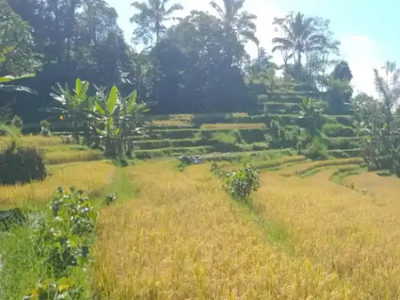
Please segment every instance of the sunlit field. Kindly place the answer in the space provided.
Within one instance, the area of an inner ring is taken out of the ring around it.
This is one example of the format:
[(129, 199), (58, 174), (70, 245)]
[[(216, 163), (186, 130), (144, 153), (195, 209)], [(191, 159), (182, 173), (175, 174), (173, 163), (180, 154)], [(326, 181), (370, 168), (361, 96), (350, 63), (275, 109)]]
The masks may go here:
[[(32, 140), (28, 137), (21, 140), (23, 144), (37, 147), (44, 152), (47, 160), (60, 158), (48, 167), (49, 174), (45, 181), (13, 186), (0, 186), (0, 208), (42, 209), (51, 199), (56, 188), (75, 186), (88, 192), (89, 197), (97, 200), (99, 211), (96, 239), (92, 248), (93, 262), (87, 271), (90, 280), (86, 289), (91, 299), (398, 299), (400, 295), (400, 205), (398, 198), (400, 180), (395, 177), (383, 177), (365, 170), (360, 158), (333, 159), (313, 162), (301, 155), (293, 156), (244, 155), (240, 160), (251, 163), (260, 173), (261, 188), (252, 195), (249, 203), (235, 202), (221, 188), (221, 182), (211, 171), (211, 163), (187, 167), (180, 171), (176, 159), (169, 158), (135, 162), (127, 168), (116, 167), (109, 160), (84, 162), (89, 150), (79, 146), (61, 144), (56, 138)], [(35, 284), (40, 273), (40, 261), (32, 262), (32, 270), (20, 271), (23, 256), (35, 257), (29, 237), (30, 228), (17, 230), (15, 239), (10, 235), (2, 252), (14, 265), (7, 265), (6, 272), (17, 272), (18, 277), (5, 277), (5, 281), (0, 283), (6, 295), (22, 296)], [(218, 163), (222, 171), (242, 167), (240, 162), (233, 160)], [(111, 206), (104, 205), (104, 197), (111, 192), (116, 192), (117, 202)], [(24, 247), (23, 252), (11, 253), (19, 247)], [(95, 155), (86, 160), (101, 159)], [(69, 161), (68, 157), (81, 157)]]
[(66, 187), (75, 186), (94, 194), (98, 193), (102, 190), (111, 182), (114, 170), (114, 166), (109, 162), (88, 162), (86, 163), (81, 163), (53, 166), (48, 169), (49, 173), (48, 177), (43, 182), (34, 182), (30, 184), (11, 186), (0, 186), (0, 209), (5, 209), (15, 207), (35, 207), (47, 204), (57, 187)]
[[(97, 243), (93, 251), (95, 263), (91, 271), (95, 298), (108, 299), (398, 299), (400, 295), (400, 221), (398, 217), (400, 206), (396, 197), (400, 181), (395, 178), (383, 178), (373, 174), (363, 174), (347, 178), (357, 186), (353, 189), (330, 181), (334, 170), (328, 169), (304, 178), (293, 175), (282, 176), (279, 172), (261, 172), (261, 188), (253, 197), (253, 203), (249, 206), (238, 204), (229, 198), (220, 188), (220, 183), (209, 170), (210, 165), (188, 167), (183, 173), (177, 171), (172, 161), (147, 162), (127, 169), (130, 181), (140, 190), (133, 199), (102, 210), (99, 217)], [(309, 168), (309, 163), (298, 163), (297, 168)], [(385, 187), (385, 193), (376, 187), (382, 183)], [(369, 192), (363, 193), (365, 186)]]

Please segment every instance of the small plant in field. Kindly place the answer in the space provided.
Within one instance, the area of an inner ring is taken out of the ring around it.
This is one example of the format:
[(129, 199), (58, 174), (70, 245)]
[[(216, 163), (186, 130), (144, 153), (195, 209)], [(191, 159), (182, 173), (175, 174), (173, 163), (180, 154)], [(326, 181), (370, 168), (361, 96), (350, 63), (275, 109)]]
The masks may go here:
[(94, 209), (93, 204), (84, 194), (81, 190), (72, 187), (67, 191), (62, 188), (58, 188), (55, 196), (50, 204), (45, 218), (36, 231), (36, 236), (38, 248), (38, 256), (43, 258), (46, 263), (47, 269), (40, 280), (40, 284), (30, 292), (26, 299), (80, 299), (81, 289), (72, 276), (78, 270), (84, 268), (91, 262), (89, 250), (92, 243), (95, 230), (95, 225), (97, 217), (97, 213)]
[(11, 121), (11, 125), (12, 125), (18, 128), (22, 128), (23, 126), (23, 122), (22, 118), (18, 116), (14, 116), (12, 120)]
[(259, 177), (257, 171), (253, 169), (251, 165), (246, 164), (243, 169), (238, 170), (230, 172), (220, 173), (220, 177), (223, 183), (222, 187), (234, 200), (243, 201), (248, 199), (252, 191), (257, 191), (260, 185)]
[(51, 125), (49, 121), (45, 120), (44, 120), (40, 121), (40, 123), (41, 130), (40, 134), (45, 137), (49, 137), (51, 135), (50, 126)]
[(109, 206), (115, 203), (117, 199), (116, 193), (115, 193), (108, 195), (106, 198), (106, 204)]
[(39, 282), (36, 288), (32, 291), (30, 295), (25, 297), (24, 300), (57, 299), (81, 299), (82, 289), (72, 278), (68, 277), (63, 277), (57, 280), (53, 278), (49, 278)]
[(324, 159), (328, 157), (327, 152), (327, 148), (325, 144), (323, 143), (319, 137), (314, 137), (311, 143), (305, 152), (305, 156), (311, 159)]
[(215, 162), (212, 162), (210, 169), (211, 173), (212, 171), (213, 173), (219, 169), (219, 165)]

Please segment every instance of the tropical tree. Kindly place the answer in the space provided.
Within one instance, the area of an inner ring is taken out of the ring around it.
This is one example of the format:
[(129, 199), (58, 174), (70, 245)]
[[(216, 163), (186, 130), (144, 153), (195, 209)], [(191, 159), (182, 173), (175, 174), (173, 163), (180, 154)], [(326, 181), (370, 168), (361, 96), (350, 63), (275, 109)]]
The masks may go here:
[(326, 77), (325, 83), (327, 94), (327, 112), (333, 114), (341, 114), (350, 112), (350, 100), (353, 93), (353, 89), (351, 85), (351, 80), (353, 76), (348, 64), (346, 61), (340, 61), (335, 67), (330, 76)]
[(154, 37), (156, 41), (154, 45), (158, 45), (161, 37), (166, 31), (167, 29), (164, 24), (166, 21), (170, 20), (173, 14), (177, 11), (183, 9), (182, 5), (178, 4), (173, 4), (168, 8), (167, 6), (170, 0), (147, 0), (147, 2), (139, 2), (137, 1), (131, 4), (138, 12), (131, 17), (130, 21), (136, 25), (136, 29), (134, 31), (134, 38), (142, 42), (146, 45), (153, 44)]
[(386, 63), (384, 67), (386, 75), (386, 79), (382, 77), (379, 73), (377, 69), (374, 69), (374, 81), (376, 90), (379, 96), (383, 112), (385, 116), (385, 122), (390, 132), (391, 127), (394, 117), (394, 110), (398, 104), (400, 99), (400, 69), (396, 67), (396, 63)]
[(287, 69), (287, 61), (293, 57), (296, 68), (297, 76), (301, 76), (302, 60), (303, 56), (308, 52), (318, 51), (324, 48), (326, 37), (318, 31), (315, 21), (315, 18), (310, 17), (306, 17), (300, 12), (295, 15), (291, 14), (284, 18), (275, 18), (274, 23), (278, 32), (280, 31), (281, 36), (273, 38), (273, 42), (275, 45), (272, 51), (282, 51)]
[(400, 116), (398, 113), (398, 104), (400, 97), (400, 79), (399, 81), (400, 70), (396, 68), (396, 64), (388, 62), (384, 67), (385, 73), (385, 77), (381, 76), (377, 69), (374, 69), (374, 79), (379, 98), (376, 100), (370, 97), (363, 95), (356, 97), (352, 102), (357, 132), (363, 150), (362, 155), (371, 168), (386, 169), (400, 176)]
[(22, 75), (28, 73), (33, 73), (40, 69), (41, 67), (40, 55), (34, 51), (34, 47), (35, 47), (33, 39), (31, 35), (31, 29), (28, 23), (24, 22), (19, 15), (18, 15), (11, 10), (7, 3), (0, 1), (0, 13), (1, 17), (0, 22), (0, 75), (10, 74), (17, 75)]
[(139, 127), (140, 122), (138, 117), (139, 113), (148, 111), (147, 104), (137, 104), (137, 92), (135, 91), (131, 93), (128, 97), (122, 97), (117, 87), (113, 85), (108, 94), (105, 93), (105, 89), (99, 89), (96, 94), (95, 99), (95, 110), (91, 113), (96, 119), (96, 130), (103, 142), (105, 155), (109, 157), (125, 156), (126, 155), (130, 156), (133, 149), (133, 135), (138, 134), (143, 134), (143, 128)]
[(249, 100), (241, 69), (231, 61), (241, 61), (245, 53), (244, 48), (233, 35), (227, 34), (220, 19), (210, 14), (200, 11), (192, 11), (190, 14), (169, 30), (166, 36), (157, 48), (153, 49), (152, 54), (156, 54), (157, 75), (155, 79), (153, 88), (154, 98), (159, 102), (155, 109), (156, 113), (168, 113), (173, 111), (181, 113), (242, 111), (254, 106)]
[(222, 5), (220, 5), (214, 0), (210, 2), (211, 6), (215, 9), (223, 23), (226, 30), (235, 34), (239, 40), (243, 42), (252, 41), (258, 46), (260, 41), (256, 37), (256, 28), (255, 21), (258, 17), (245, 11), (244, 12), (240, 12), (243, 7), (245, 0), (222, 0)]

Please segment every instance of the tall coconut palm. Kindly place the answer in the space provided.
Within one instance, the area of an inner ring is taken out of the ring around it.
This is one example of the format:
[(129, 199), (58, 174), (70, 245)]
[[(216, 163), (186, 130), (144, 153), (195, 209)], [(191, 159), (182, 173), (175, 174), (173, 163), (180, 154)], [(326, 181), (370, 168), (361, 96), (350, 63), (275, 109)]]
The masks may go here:
[(147, 45), (152, 44), (154, 36), (156, 40), (156, 46), (159, 42), (162, 34), (166, 32), (166, 27), (164, 26), (164, 22), (170, 20), (172, 15), (177, 11), (183, 9), (182, 5), (178, 4), (174, 4), (167, 9), (167, 5), (171, 0), (147, 0), (147, 2), (139, 2), (137, 1), (131, 4), (138, 12), (130, 18), (131, 23), (135, 23), (137, 27), (134, 31), (134, 37), (140, 40)]
[(257, 18), (257, 16), (246, 12), (239, 12), (243, 7), (245, 0), (223, 0), (223, 5), (221, 6), (214, 0), (209, 3), (215, 9), (227, 30), (232, 31), (236, 34), (237, 38), (243, 42), (252, 41), (258, 46), (259, 42), (255, 35), (256, 31), (256, 26), (254, 22)]
[(318, 50), (322, 50), (324, 45), (325, 37), (324, 35), (319, 33), (315, 25), (315, 19), (311, 17), (306, 17), (299, 12), (297, 15), (290, 15), (285, 18), (275, 19), (274, 23), (281, 32), (283, 36), (274, 38), (273, 42), (275, 45), (273, 52), (277, 51), (277, 50), (285, 52), (285, 56), (287, 60), (293, 58), (295, 64), (299, 71), (301, 70), (302, 60), (302, 55), (308, 52)]
[(374, 81), (376, 90), (380, 98), (381, 103), (385, 117), (386, 125), (390, 129), (393, 118), (393, 112), (400, 100), (400, 69), (397, 68), (395, 63), (390, 62), (386, 62), (383, 68), (385, 70), (386, 80), (380, 75), (377, 69), (374, 69)]

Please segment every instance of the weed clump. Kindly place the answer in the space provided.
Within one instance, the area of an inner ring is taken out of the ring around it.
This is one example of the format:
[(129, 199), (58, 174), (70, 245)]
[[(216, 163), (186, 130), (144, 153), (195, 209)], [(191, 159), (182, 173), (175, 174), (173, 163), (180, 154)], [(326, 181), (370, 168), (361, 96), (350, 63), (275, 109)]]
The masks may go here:
[(216, 171), (219, 169), (215, 166), (211, 166), (213, 167), (213, 172), (221, 178), (222, 182), (222, 187), (234, 200), (241, 201), (247, 201), (249, 198), (252, 191), (257, 191), (260, 186), (260, 182), (258, 174), (256, 170), (254, 170), (252, 166), (248, 164), (245, 164), (243, 169), (235, 170), (237, 171), (226, 172)]
[(4, 151), (0, 152), (0, 184), (7, 185), (13, 185), (19, 183), (28, 183), (32, 181), (39, 180), (41, 181), (45, 179), (47, 175), (46, 169), (43, 158), (40, 153), (36, 148), (28, 147), (18, 147), (16, 141), (13, 141)]

